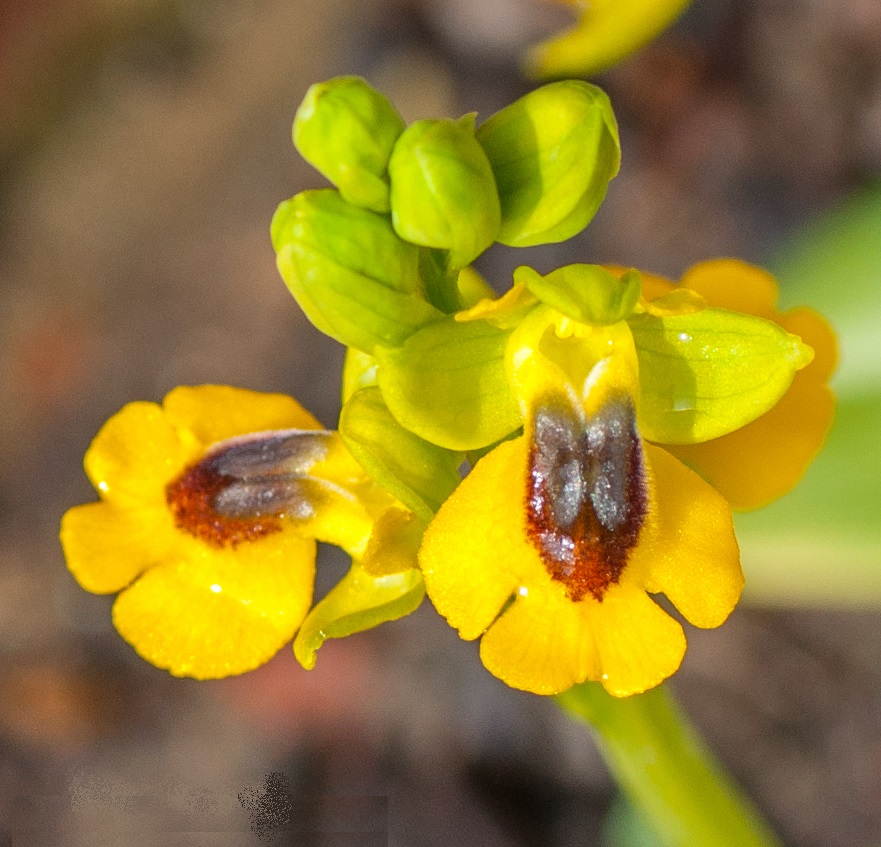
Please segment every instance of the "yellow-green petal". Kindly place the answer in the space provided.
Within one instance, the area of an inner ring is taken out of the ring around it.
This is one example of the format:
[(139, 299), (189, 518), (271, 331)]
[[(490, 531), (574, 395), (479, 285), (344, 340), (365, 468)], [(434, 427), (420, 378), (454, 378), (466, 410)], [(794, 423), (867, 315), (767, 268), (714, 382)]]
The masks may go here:
[(450, 317), (425, 327), (414, 334), (398, 349), (377, 349), (379, 385), (388, 408), (401, 425), (428, 441), (451, 450), (467, 450), (478, 449), (503, 438), (518, 428), (521, 422), (519, 408), (505, 373), (504, 352), (511, 333), (483, 321), (459, 322)]
[(258, 541), (240, 544), (235, 550), (204, 547), (202, 555), (193, 555), (190, 549), (180, 558), (152, 568), (118, 596), (113, 608), (113, 620), (118, 631), (145, 660), (176, 675), (202, 679), (217, 678), (244, 673), (268, 661), (295, 633), (310, 607), (314, 574), (315, 544), (287, 530)]
[(421, 575), (418, 569), (412, 568), (405, 571), (378, 576), (369, 572), (355, 560), (348, 573), (308, 615), (294, 641), (294, 654), (304, 668), (311, 669), (316, 665), (318, 650), (328, 638), (339, 638), (370, 629), (382, 623), (398, 619), (412, 612), (420, 605), (425, 593)]
[(813, 353), (810, 347), (775, 323), (758, 317), (716, 308), (709, 308), (696, 312), (660, 317), (648, 314), (636, 315), (629, 320), (639, 359), (640, 393), (639, 422), (644, 438), (662, 443), (696, 443), (727, 434), (758, 418), (772, 407), (788, 389), (796, 372), (811, 361)]
[(339, 432), (350, 452), (374, 481), (427, 522), (457, 486), (460, 480), (458, 469), (462, 461), (462, 454), (432, 444), (399, 424), (389, 411), (378, 388), (372, 387), (363, 389), (352, 396), (342, 409), (339, 425)]

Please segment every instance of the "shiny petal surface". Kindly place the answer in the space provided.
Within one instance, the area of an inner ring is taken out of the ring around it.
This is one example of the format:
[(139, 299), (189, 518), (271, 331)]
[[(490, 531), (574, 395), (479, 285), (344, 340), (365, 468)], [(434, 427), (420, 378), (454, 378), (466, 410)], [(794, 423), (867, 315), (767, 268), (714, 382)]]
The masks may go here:
[(519, 438), (502, 444), (482, 459), (441, 508), (425, 534), (419, 557), (427, 591), (435, 607), (466, 640), (477, 638), (495, 619), (507, 601), (523, 583), (524, 576), (542, 567), (536, 552), (524, 542), (523, 516), (525, 491), (521, 482), (525, 467), (525, 438)]
[(686, 641), (682, 627), (648, 597), (642, 589), (631, 585), (620, 585), (609, 590), (601, 603), (590, 603), (590, 618), (601, 667), (600, 681), (613, 696), (623, 697), (642, 692), (658, 684), (677, 670), (685, 653)]
[(663, 592), (690, 622), (701, 627), (716, 627), (724, 621), (736, 605), (743, 587), (743, 577), (729, 506), (723, 497), (697, 475), (664, 450), (650, 445), (644, 445), (652, 482), (652, 507), (637, 547), (633, 552), (628, 567), (628, 580), (638, 579), (646, 590), (653, 593)]
[(190, 432), (205, 446), (244, 433), (288, 428), (321, 429), (321, 424), (294, 399), (286, 395), (261, 393), (223, 385), (180, 386), (171, 391), (163, 401), (164, 411), (172, 423)]
[(566, 597), (561, 585), (554, 585), (545, 573), (541, 583), (527, 588), (488, 630), (481, 641), (480, 656), (488, 670), (513, 687), (544, 695), (558, 693), (585, 679), (599, 679), (600, 663), (586, 610), (596, 604), (592, 599), (575, 604)]
[(235, 550), (215, 550), (205, 547), (202, 555), (193, 555), (193, 548), (186, 548), (184, 557), (152, 568), (118, 597), (113, 610), (114, 625), (123, 637), (148, 661), (177, 675), (205, 679), (240, 674), (263, 664), (291, 640), (311, 604), (315, 543), (283, 531), (260, 541), (241, 545)]
[(103, 498), (109, 500), (142, 501), (145, 505), (163, 503), (165, 485), (199, 454), (198, 446), (193, 440), (178, 432), (169, 421), (159, 405), (148, 402), (134, 402), (127, 405), (107, 421), (98, 433), (87, 451), (84, 462), (88, 476)]
[[(697, 471), (725, 496), (734, 508), (743, 510), (761, 507), (783, 495), (797, 483), (822, 446), (834, 416), (835, 398), (827, 383), (837, 364), (837, 346), (834, 332), (823, 318), (809, 309), (801, 308), (780, 314), (773, 311), (774, 294), (766, 288), (768, 274), (745, 274), (739, 298), (730, 293), (735, 290), (733, 279), (729, 288), (721, 288), (715, 283), (711, 286), (702, 272), (695, 281), (708, 301), (716, 305), (712, 298), (722, 299), (725, 308), (737, 306), (754, 314), (774, 320), (814, 349), (814, 360), (805, 368), (797, 372), (789, 389), (777, 405), (755, 421), (728, 435), (699, 444), (670, 446), (671, 452)], [(685, 276), (697, 273), (695, 269)]]
[(97, 593), (111, 593), (121, 590), (146, 569), (163, 560), (178, 540), (165, 511), (158, 509), (123, 509), (109, 503), (102, 502), (83, 505), (68, 510), (62, 520), (60, 537), (68, 567), (80, 585), (86, 590)]

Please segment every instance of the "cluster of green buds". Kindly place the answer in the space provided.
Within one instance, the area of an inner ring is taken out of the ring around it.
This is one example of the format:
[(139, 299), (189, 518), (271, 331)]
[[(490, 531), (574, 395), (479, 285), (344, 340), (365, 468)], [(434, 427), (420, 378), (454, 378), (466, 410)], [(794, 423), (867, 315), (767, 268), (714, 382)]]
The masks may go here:
[(377, 348), (397, 348), (414, 332), (488, 294), (469, 278), (460, 282), (458, 274), (494, 242), (520, 247), (563, 241), (583, 229), (596, 212), (620, 163), (617, 127), (607, 95), (593, 85), (578, 81), (559, 82), (533, 91), (476, 127), (474, 113), (458, 119), (420, 120), (407, 127), (388, 100), (359, 77), (341, 77), (311, 87), (294, 121), (294, 142), (301, 154), (338, 188), (303, 192), (279, 206), (271, 229), (281, 274), (307, 315), (319, 329), (346, 345), (371, 356)]

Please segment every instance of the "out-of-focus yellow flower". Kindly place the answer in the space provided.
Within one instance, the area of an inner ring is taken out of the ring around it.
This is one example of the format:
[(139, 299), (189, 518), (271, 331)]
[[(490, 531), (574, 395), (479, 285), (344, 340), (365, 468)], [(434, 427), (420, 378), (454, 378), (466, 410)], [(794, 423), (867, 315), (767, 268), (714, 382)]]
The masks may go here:
[(575, 26), (562, 34), (535, 47), (527, 56), (527, 67), (535, 76), (590, 76), (616, 64), (654, 38), (675, 21), (689, 4), (691, 0), (560, 0), (565, 4), (577, 7), (579, 18)]
[[(648, 596), (663, 593), (689, 622), (700, 627), (718, 627), (734, 608), (744, 584), (728, 501), (746, 507), (772, 499), (794, 484), (820, 446), (831, 419), (832, 401), (825, 384), (834, 362), (834, 339), (824, 321), (806, 309), (778, 315), (773, 280), (763, 271), (725, 260), (698, 265), (685, 276), (681, 289), (657, 277), (643, 276), (642, 298), (632, 318), (609, 324), (582, 323), (545, 305), (532, 308), (513, 333), (506, 349), (507, 372), (523, 409), (524, 434), (489, 451), (447, 501), (426, 532), (420, 555), (427, 593), (438, 610), (467, 640), (481, 637), (481, 658), (488, 669), (513, 687), (553, 695), (583, 680), (599, 680), (614, 696), (627, 696), (653, 687), (678, 669), (687, 645), (682, 627)], [(515, 288), (506, 298), (481, 304), (464, 317), (469, 320), (514, 313), (525, 295)], [(768, 397), (741, 394), (740, 386), (763, 384), (779, 363), (789, 375)], [(765, 349), (741, 342), (736, 327), (776, 340)], [(687, 394), (688, 370), (678, 356), (692, 356), (702, 386)], [(561, 306), (576, 314), (565, 298), (579, 289), (565, 289), (560, 281), (554, 290)], [(762, 323), (707, 308), (703, 303), (761, 317)], [(649, 444), (644, 434), (669, 432), (672, 444)], [(699, 342), (683, 327), (703, 327)], [(670, 317), (663, 340), (657, 329)]]
[(365, 550), (375, 515), (391, 498), (371, 509), (368, 482), (335, 433), (322, 430), (320, 424), (291, 397), (212, 385), (175, 388), (160, 404), (131, 402), (103, 426), (85, 456), (86, 472), (100, 494), (100, 502), (74, 507), (62, 518), (61, 539), (69, 568), (82, 587), (97, 593), (119, 593), (112, 611), (117, 630), (146, 660), (179, 676), (214, 678), (245, 672), (267, 661), (293, 636), (311, 606), (316, 538), (337, 543), (356, 556)]

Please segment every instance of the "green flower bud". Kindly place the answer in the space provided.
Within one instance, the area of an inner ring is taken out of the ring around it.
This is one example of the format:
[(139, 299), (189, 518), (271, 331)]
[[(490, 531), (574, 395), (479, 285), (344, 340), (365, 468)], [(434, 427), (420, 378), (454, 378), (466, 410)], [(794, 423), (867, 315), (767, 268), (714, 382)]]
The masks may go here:
[(538, 88), (495, 114), (478, 128), (476, 136), (489, 158), (498, 188), (502, 211), (502, 221), (497, 240), (510, 246), (523, 247), (566, 240), (582, 230), (592, 218), (604, 198), (609, 181), (617, 174), (620, 162), (620, 149), (616, 122), (608, 97), (597, 87), (582, 81), (567, 80)]
[(419, 269), (420, 249), (398, 238), (386, 217), (349, 204), (333, 189), (304, 192), (281, 204), (272, 220), (271, 233), (281, 275), (306, 315), (319, 330), (348, 346), (371, 354), (378, 345), (397, 346), (419, 328), (440, 317), (441, 313), (425, 301)]
[(389, 164), (392, 221), (396, 232), (407, 241), (449, 251), (448, 265), (456, 270), (468, 264), (489, 246), (497, 235), (500, 219), (499, 199), (490, 164), (473, 131), (473, 116), (466, 116), (458, 121), (446, 119), (418, 121), (407, 128), (396, 143)]
[(393, 146), (405, 127), (404, 121), (386, 98), (358, 76), (342, 76), (310, 87), (296, 114), (293, 126), (293, 141), (300, 154), (335, 185), (346, 200), (354, 205), (385, 213), (390, 210), (387, 168)]
[(641, 276), (637, 270), (628, 270), (620, 279), (602, 266), (582, 264), (574, 264), (559, 268), (544, 276), (526, 266), (518, 267), (514, 273), (514, 283), (524, 283), (530, 292), (547, 305), (578, 322), (596, 325), (610, 325), (624, 319), (632, 313), (639, 299), (641, 288)]

